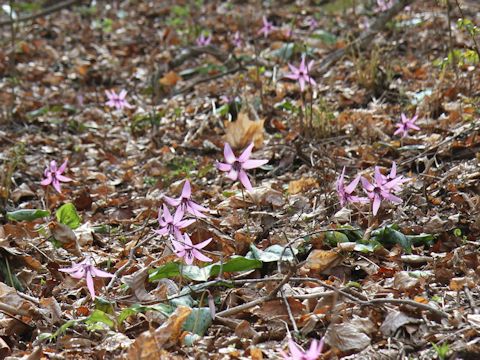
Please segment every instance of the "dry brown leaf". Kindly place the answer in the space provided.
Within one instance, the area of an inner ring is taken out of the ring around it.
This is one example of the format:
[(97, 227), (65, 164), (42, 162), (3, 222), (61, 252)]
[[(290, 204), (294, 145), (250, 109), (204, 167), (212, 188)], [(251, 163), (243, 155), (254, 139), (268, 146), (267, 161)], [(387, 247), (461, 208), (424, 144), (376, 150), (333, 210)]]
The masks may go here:
[(356, 351), (360, 351), (370, 345), (371, 339), (369, 335), (373, 333), (376, 329), (374, 323), (368, 319), (360, 318), (357, 317), (347, 323), (330, 325), (325, 336), (325, 343), (331, 347), (336, 348), (342, 352)]
[[(291, 322), (288, 313), (287, 307), (282, 299), (275, 299), (263, 303), (257, 308), (255, 308), (252, 312), (257, 316), (264, 319), (273, 320), (271, 318), (280, 319), (289, 323)], [(294, 317), (298, 317), (302, 314), (304, 307), (300, 300), (291, 297), (287, 298), (291, 311)]]
[(422, 320), (411, 317), (404, 313), (396, 310), (394, 310), (389, 312), (382, 324), (380, 330), (384, 336), (391, 337), (396, 333), (398, 329), (408, 324), (417, 324), (423, 321)]
[(320, 272), (322, 272), (328, 269), (336, 266), (342, 262), (343, 256), (339, 252), (332, 250), (322, 250), (314, 249), (309, 255), (306, 261), (305, 267), (308, 269)]
[(191, 308), (183, 306), (179, 306), (171, 316), (166, 320), (164, 324), (154, 331), (148, 330), (139, 335), (129, 349), (127, 359), (132, 360), (140, 360), (163, 359), (168, 357), (169, 353), (165, 350), (176, 344), (180, 338), (182, 327), (187, 318), (191, 312)]
[(71, 228), (66, 225), (59, 223), (54, 222), (50, 226), (50, 230), (53, 236), (57, 241), (61, 243), (63, 248), (73, 254), (77, 256), (81, 256), (82, 255), (77, 239), (77, 237)]
[(290, 182), (288, 188), (288, 192), (293, 195), (299, 193), (303, 193), (310, 189), (319, 187), (318, 181), (316, 179), (312, 178), (302, 178), (298, 180), (294, 180)]
[(176, 85), (177, 82), (181, 80), (181, 78), (178, 74), (173, 71), (169, 71), (171, 72), (166, 73), (159, 81), (160, 84), (166, 86), (171, 87), (175, 85)]
[(244, 112), (240, 112), (238, 115), (237, 120), (226, 124), (226, 128), (225, 141), (234, 149), (242, 149), (249, 145), (252, 141), (257, 149), (263, 147), (264, 135), (264, 119), (257, 121), (251, 121), (248, 116), (248, 114)]

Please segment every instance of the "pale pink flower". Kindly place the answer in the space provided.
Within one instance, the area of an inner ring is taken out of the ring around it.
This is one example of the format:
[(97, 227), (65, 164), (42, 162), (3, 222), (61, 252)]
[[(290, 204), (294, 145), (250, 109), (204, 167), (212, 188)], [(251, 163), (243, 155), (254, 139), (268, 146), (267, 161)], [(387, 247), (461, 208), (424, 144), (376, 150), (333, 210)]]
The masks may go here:
[(374, 180), (372, 184), (366, 179), (362, 177), (361, 180), (363, 188), (372, 203), (372, 211), (373, 215), (376, 215), (380, 207), (382, 200), (387, 200), (393, 203), (402, 203), (402, 199), (396, 196), (391, 193), (392, 191), (396, 191), (400, 186), (403, 180), (400, 176), (396, 178), (387, 182), (384, 179), (384, 175), (382, 175), (378, 166), (375, 167)]
[(290, 338), (288, 343), (289, 345), (290, 355), (288, 355), (282, 351), (282, 354), (285, 360), (317, 360), (321, 354), (323, 349), (324, 342), (323, 338), (319, 341), (316, 339), (313, 340), (308, 351), (305, 351), (297, 344)]
[(267, 16), (263, 16), (262, 20), (263, 22), (263, 27), (258, 31), (258, 35), (264, 34), (264, 38), (267, 38), (268, 36), (274, 29), (273, 23), (269, 22), (266, 17)]
[(110, 107), (115, 108), (118, 110), (123, 110), (123, 108), (126, 108), (130, 109), (134, 107), (127, 102), (126, 98), (125, 100), (127, 93), (126, 89), (125, 91), (123, 88), (117, 96), (116, 92), (113, 90), (105, 90), (105, 93), (108, 99), (109, 100), (105, 104)]
[(183, 219), (184, 213), (181, 207), (178, 207), (175, 212), (173, 217), (165, 204), (163, 204), (163, 213), (159, 208), (158, 217), (158, 222), (161, 228), (153, 231), (157, 234), (162, 236), (167, 234), (174, 238), (178, 239), (182, 239), (182, 235), (180, 230), (187, 227), (196, 221), (193, 219)]
[(301, 91), (303, 92), (305, 88), (305, 84), (308, 83), (312, 86), (316, 84), (315, 80), (309, 76), (309, 73), (314, 63), (312, 59), (306, 67), (305, 61), (305, 57), (303, 54), (301, 63), (298, 68), (288, 63), (291, 73), (286, 75), (287, 78), (298, 81), (300, 86)]
[(202, 218), (207, 217), (202, 212), (210, 211), (209, 209), (198, 204), (191, 200), (191, 186), (189, 180), (186, 180), (183, 187), (180, 197), (175, 199), (164, 195), (165, 202), (171, 206), (179, 207), (185, 212), (187, 212), (195, 216)]
[(309, 26), (310, 30), (313, 30), (317, 28), (319, 24), (318, 25), (318, 21), (313, 17), (310, 17), (307, 22), (308, 26)]
[(368, 198), (356, 196), (352, 195), (360, 181), (361, 176), (357, 176), (349, 185), (345, 186), (344, 182), (345, 168), (344, 167), (340, 176), (336, 182), (336, 186), (337, 194), (339, 198), (340, 204), (342, 207), (349, 203), (368, 203), (369, 199)]
[(206, 46), (210, 45), (212, 39), (212, 35), (210, 35), (207, 37), (206, 38), (203, 34), (199, 34), (201, 35), (196, 39), (196, 42), (197, 46)]
[(217, 168), (221, 171), (228, 172), (227, 177), (234, 181), (239, 180), (248, 191), (252, 191), (253, 189), (251, 183), (245, 170), (253, 169), (261, 166), (267, 163), (269, 160), (250, 160), (251, 152), (255, 144), (251, 143), (238, 158), (235, 156), (229, 144), (225, 142), (224, 151), (224, 156), (226, 163), (217, 162)]
[(50, 184), (53, 186), (58, 193), (61, 193), (61, 186), (60, 182), (69, 182), (74, 180), (61, 174), (65, 172), (67, 165), (68, 159), (57, 169), (57, 164), (55, 160), (51, 161), (49, 166), (45, 169), (44, 174), (45, 179), (41, 181), (41, 185), (46, 186)]
[(412, 118), (410, 119), (409, 120), (403, 112), (401, 115), (401, 122), (394, 125), (399, 128), (394, 132), (394, 135), (401, 134), (402, 134), (402, 138), (408, 135), (408, 131), (411, 129), (416, 130), (420, 130), (420, 129), (415, 123), (418, 119), (418, 115), (416, 115)]
[(171, 239), (175, 254), (179, 257), (183, 257), (187, 265), (191, 265), (195, 258), (201, 261), (207, 262), (211, 262), (213, 260), (203, 254), (202, 254), (200, 250), (207, 246), (212, 240), (212, 237), (198, 244), (193, 244), (188, 234), (185, 233), (182, 238)]
[(394, 0), (377, 0), (377, 7), (375, 10), (378, 12), (383, 12), (389, 10), (394, 4)]
[(236, 31), (231, 40), (232, 44), (236, 47), (241, 47), (242, 43), (242, 39), (239, 31)]
[(396, 175), (397, 171), (396, 163), (394, 161), (391, 168), (390, 173), (386, 176), (382, 174), (382, 178), (384, 183), (391, 182), (389, 181), (396, 180), (396, 186), (392, 188), (395, 191), (400, 191), (401, 189), (401, 185), (406, 182), (410, 181), (410, 178), (407, 178), (402, 175), (398, 176)]
[(108, 278), (112, 278), (114, 275), (104, 271), (95, 268), (89, 256), (79, 263), (73, 263), (72, 267), (68, 268), (59, 269), (59, 271), (66, 272), (72, 277), (78, 279), (85, 278), (89, 292), (90, 292), (92, 299), (95, 299), (94, 277)]

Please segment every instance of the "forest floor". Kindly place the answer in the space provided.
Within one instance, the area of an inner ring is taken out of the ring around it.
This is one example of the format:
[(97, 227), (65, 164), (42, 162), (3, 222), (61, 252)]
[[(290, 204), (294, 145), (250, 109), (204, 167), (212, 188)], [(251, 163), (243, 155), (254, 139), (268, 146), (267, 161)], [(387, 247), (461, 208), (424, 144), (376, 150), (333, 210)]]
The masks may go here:
[[(0, 61), (0, 359), (280, 359), (287, 355), (295, 359), (480, 359), (480, 74), (478, 46), (480, 39), (480, 4), (476, 1), (398, 1), (383, 8), (375, 1), (149, 1), (64, 1), (64, 9), (22, 20), (53, 5), (17, 2), (2, 6)], [(191, 185), (191, 199), (207, 208), (183, 214), (187, 221), (174, 230), (181, 214), (165, 196), (179, 197), (187, 179)], [(252, 158), (264, 162), (236, 162), (225, 146), (227, 142), (238, 156), (253, 142)], [(290, 79), (304, 57), (307, 67), (303, 83)], [(397, 130), (403, 115), (412, 127), (404, 137)], [(105, 91), (126, 95), (111, 107)], [(292, 341), (307, 350), (313, 343), (311, 357), (303, 357)], [(253, 189), (249, 189), (241, 165), (246, 167)], [(315, 339), (323, 342), (322, 354), (314, 348)], [(169, 220), (165, 206), (178, 216)]]

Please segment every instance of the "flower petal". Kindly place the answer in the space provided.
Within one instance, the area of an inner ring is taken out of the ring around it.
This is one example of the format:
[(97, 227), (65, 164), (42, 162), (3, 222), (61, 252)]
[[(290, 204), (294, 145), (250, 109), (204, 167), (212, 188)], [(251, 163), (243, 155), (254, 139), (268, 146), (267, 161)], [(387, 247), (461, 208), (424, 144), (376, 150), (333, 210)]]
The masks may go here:
[(242, 163), (247, 162), (251, 154), (251, 152), (254, 146), (253, 142), (247, 146), (247, 147), (238, 158), (237, 160)]
[(253, 190), (253, 188), (246, 172), (242, 169), (241, 171), (240, 169), (239, 175), (238, 177), (240, 181), (246, 189), (246, 190), (251, 191)]
[(87, 286), (93, 300), (94, 300), (96, 296), (95, 295), (94, 281), (93, 280), (92, 275), (89, 270), (88, 272), (87, 270), (86, 276), (86, 280)]
[(60, 174), (57, 174), (56, 177), (59, 181), (64, 182), (70, 182), (74, 180), (70, 178)]
[(197, 249), (202, 249), (208, 245), (212, 240), (212, 238), (208, 238), (210, 239), (204, 240), (204, 241), (199, 243), (195, 245), (192, 246)]
[(224, 148), (224, 157), (226, 161), (228, 164), (232, 164), (237, 160), (232, 150), (232, 149), (228, 143), (225, 143)]
[(182, 198), (190, 199), (191, 195), (191, 186), (189, 180), (187, 179), (184, 184), (181, 195)]
[(242, 163), (242, 168), (247, 170), (257, 168), (267, 163), (268, 163), (269, 160), (255, 160), (251, 159)]
[(181, 202), (181, 198), (179, 198), (175, 199), (167, 196), (163, 196), (163, 200), (169, 205), (175, 207), (179, 206)]
[(218, 170), (222, 171), (227, 172), (231, 170), (232, 166), (231, 164), (227, 164), (219, 162), (216, 162), (216, 166)]
[(376, 215), (380, 207), (381, 203), (381, 197), (379, 195), (375, 194), (373, 202), (372, 211), (374, 216)]
[(196, 249), (193, 249), (192, 252), (193, 256), (199, 260), (205, 262), (212, 262), (213, 260), (205, 255), (201, 253), (201, 252)]

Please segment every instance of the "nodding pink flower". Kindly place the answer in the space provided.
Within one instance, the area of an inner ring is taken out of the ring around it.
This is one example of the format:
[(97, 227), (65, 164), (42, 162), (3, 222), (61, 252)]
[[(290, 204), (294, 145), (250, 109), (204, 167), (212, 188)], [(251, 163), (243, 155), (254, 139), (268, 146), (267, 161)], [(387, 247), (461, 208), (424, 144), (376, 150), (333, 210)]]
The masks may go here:
[(393, 7), (394, 3), (394, 0), (377, 0), (377, 7), (375, 10), (378, 12), (383, 12), (388, 10)]
[(273, 23), (269, 22), (266, 17), (267, 16), (263, 16), (262, 20), (263, 22), (263, 27), (258, 31), (258, 35), (264, 34), (264, 38), (267, 38), (268, 36), (274, 29)]
[(221, 171), (228, 172), (227, 177), (234, 181), (239, 180), (248, 191), (252, 191), (253, 189), (247, 174), (245, 170), (253, 169), (261, 166), (267, 163), (269, 160), (250, 160), (251, 152), (254, 145), (252, 142), (237, 159), (235, 156), (229, 144), (225, 142), (224, 151), (224, 156), (226, 163), (217, 162), (217, 168)]
[(183, 187), (180, 197), (175, 199), (164, 195), (165, 202), (171, 206), (179, 207), (185, 212), (187, 212), (193, 215), (201, 218), (205, 218), (207, 216), (201, 212), (209, 211), (209, 209), (198, 204), (191, 200), (191, 188), (190, 181), (186, 180)]
[(199, 34), (201, 35), (196, 39), (196, 42), (197, 46), (206, 46), (210, 45), (212, 39), (212, 35), (210, 35), (207, 37), (206, 38), (203, 34)]
[(305, 88), (305, 83), (309, 83), (311, 86), (316, 85), (315, 80), (308, 75), (315, 61), (311, 60), (306, 67), (305, 61), (305, 57), (303, 54), (301, 63), (298, 68), (288, 63), (288, 65), (292, 73), (286, 75), (287, 78), (298, 81), (300, 86), (301, 91), (303, 92)]
[(337, 194), (339, 198), (340, 204), (342, 207), (349, 203), (368, 203), (369, 199), (368, 198), (356, 196), (352, 195), (360, 181), (361, 176), (357, 176), (349, 185), (345, 186), (344, 181), (345, 167), (344, 167), (340, 176), (336, 182), (336, 186)]
[(130, 109), (134, 107), (126, 101), (125, 99), (127, 92), (126, 90), (122, 89), (118, 95), (116, 94), (114, 90), (105, 90), (105, 93), (108, 99), (106, 103), (106, 105), (110, 107), (115, 108), (118, 110), (123, 110), (123, 108), (127, 108)]
[(93, 278), (96, 277), (108, 278), (112, 278), (114, 275), (104, 271), (95, 268), (89, 256), (79, 263), (73, 263), (72, 267), (68, 268), (58, 269), (60, 271), (68, 273), (72, 277), (78, 279), (85, 278), (86, 280), (87, 286), (93, 300), (95, 299), (95, 291)]
[(308, 351), (305, 351), (290, 338), (288, 343), (289, 345), (290, 355), (288, 355), (282, 351), (282, 354), (285, 360), (317, 360), (321, 354), (323, 350), (324, 341), (323, 338), (319, 341), (316, 339), (313, 340)]
[(187, 265), (191, 265), (195, 258), (201, 261), (207, 262), (211, 262), (212, 259), (202, 254), (200, 250), (207, 246), (212, 240), (212, 237), (198, 244), (193, 244), (188, 234), (185, 233), (181, 239), (177, 238), (171, 240), (174, 250), (175, 254), (179, 257), (183, 257)]
[(403, 179), (399, 177), (389, 181), (385, 181), (384, 175), (382, 175), (378, 166), (375, 167), (374, 180), (372, 184), (366, 179), (362, 177), (361, 180), (363, 188), (372, 203), (372, 211), (373, 215), (376, 215), (380, 207), (382, 200), (387, 200), (393, 203), (402, 203), (402, 199), (401, 199), (390, 192), (400, 189)]
[(165, 204), (163, 204), (163, 213), (159, 208), (158, 217), (158, 221), (161, 228), (157, 230), (154, 230), (155, 233), (162, 236), (167, 234), (171, 237), (177, 239), (182, 239), (182, 235), (180, 230), (187, 227), (196, 221), (194, 219), (183, 219), (184, 213), (181, 207), (177, 207), (177, 208), (173, 217)]
[(62, 175), (66, 169), (68, 161), (68, 158), (58, 169), (57, 164), (55, 160), (51, 161), (49, 166), (45, 169), (44, 174), (45, 179), (41, 181), (41, 185), (46, 186), (50, 184), (53, 186), (58, 193), (61, 193), (61, 186), (60, 182), (69, 182), (74, 180), (70, 178)]
[(237, 31), (233, 36), (231, 41), (234, 46), (237, 47), (241, 47), (242, 43), (242, 39), (239, 31)]
[(420, 129), (415, 123), (418, 119), (418, 115), (416, 115), (412, 118), (410, 119), (409, 120), (403, 112), (401, 115), (401, 123), (395, 124), (395, 126), (399, 128), (394, 132), (394, 135), (401, 134), (402, 134), (402, 138), (408, 135), (408, 131), (411, 129), (416, 130), (420, 130)]
[(396, 180), (396, 186), (392, 188), (395, 191), (400, 191), (401, 189), (401, 185), (406, 182), (410, 181), (410, 178), (407, 178), (402, 175), (398, 176), (396, 176), (397, 170), (396, 163), (394, 162), (393, 161), (392, 166), (389, 175), (386, 176), (382, 174), (382, 178), (384, 183), (391, 182), (389, 181)]

